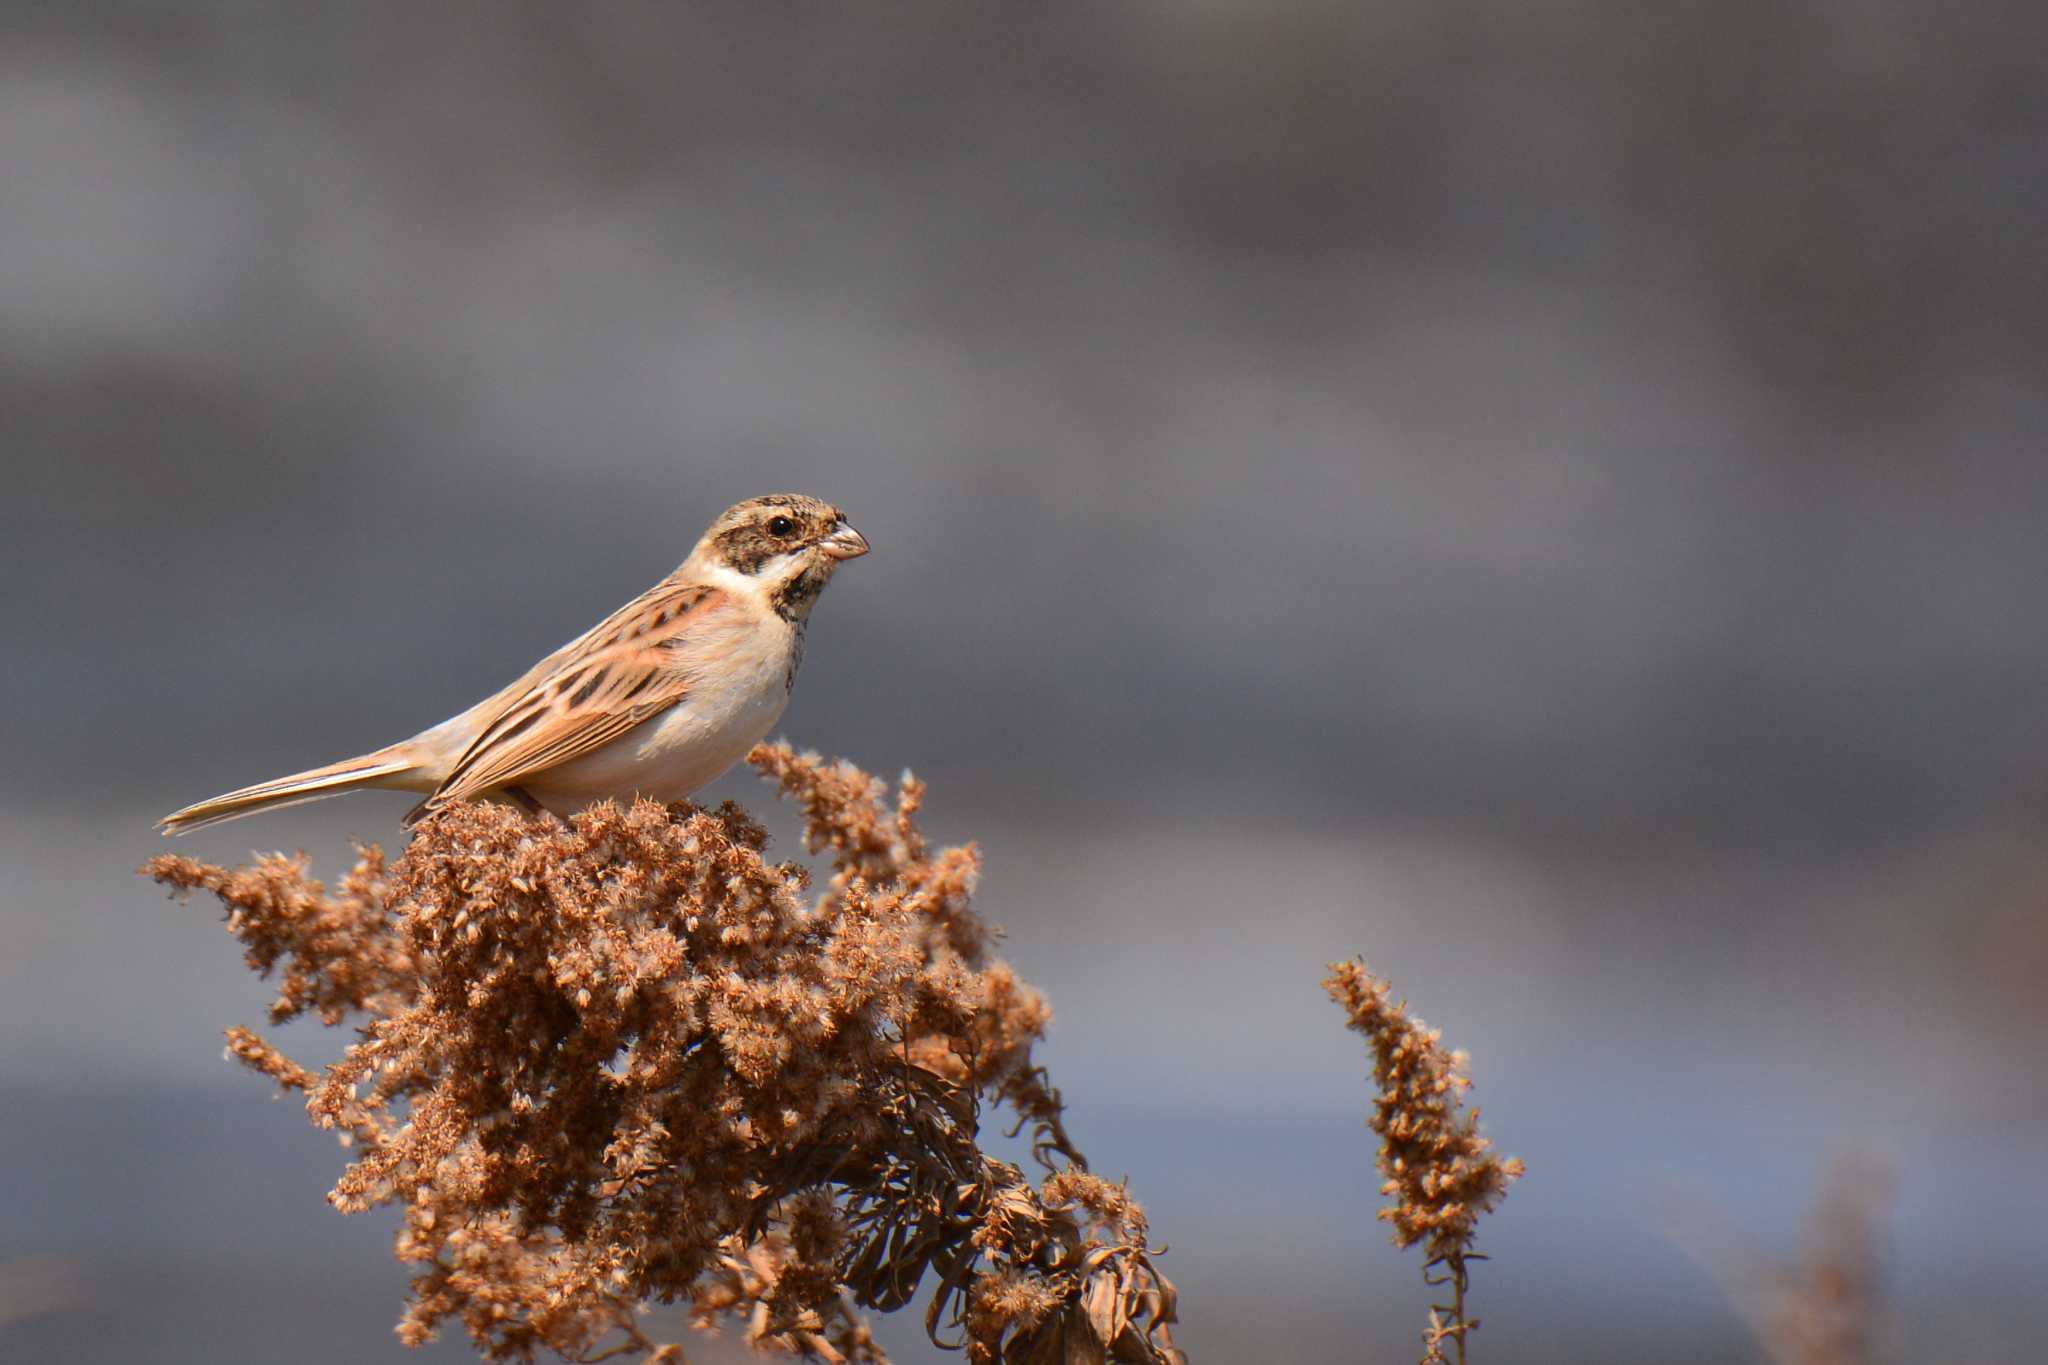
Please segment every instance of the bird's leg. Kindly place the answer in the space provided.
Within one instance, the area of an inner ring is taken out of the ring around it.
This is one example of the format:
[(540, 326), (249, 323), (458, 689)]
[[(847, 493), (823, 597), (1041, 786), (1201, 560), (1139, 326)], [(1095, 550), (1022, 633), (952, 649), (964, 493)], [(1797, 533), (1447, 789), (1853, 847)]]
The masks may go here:
[(558, 823), (567, 824), (540, 803), (521, 787), (515, 786), (507, 786), (500, 789), (503, 796), (517, 806), (530, 817), (547, 817)]

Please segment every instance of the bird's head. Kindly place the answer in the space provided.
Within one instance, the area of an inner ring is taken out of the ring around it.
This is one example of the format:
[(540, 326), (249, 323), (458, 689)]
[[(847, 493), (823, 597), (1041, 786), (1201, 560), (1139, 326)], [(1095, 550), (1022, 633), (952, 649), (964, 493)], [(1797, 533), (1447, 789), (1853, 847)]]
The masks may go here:
[(815, 498), (794, 494), (770, 494), (737, 503), (714, 521), (694, 551), (690, 560), (713, 573), (734, 575), (755, 590), (765, 592), (778, 612), (793, 620), (802, 620), (840, 562), (868, 553), (869, 544), (836, 507)]

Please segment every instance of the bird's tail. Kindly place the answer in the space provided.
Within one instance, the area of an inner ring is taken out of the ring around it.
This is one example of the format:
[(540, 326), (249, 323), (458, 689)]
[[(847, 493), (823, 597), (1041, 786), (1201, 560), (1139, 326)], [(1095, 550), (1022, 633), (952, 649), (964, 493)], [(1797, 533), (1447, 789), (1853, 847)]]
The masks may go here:
[(419, 761), (404, 744), (340, 762), (260, 783), (187, 806), (159, 820), (158, 826), (167, 836), (182, 834), (261, 811), (277, 809), (361, 789), (377, 787), (413, 787), (419, 784), (401, 780), (418, 769)]

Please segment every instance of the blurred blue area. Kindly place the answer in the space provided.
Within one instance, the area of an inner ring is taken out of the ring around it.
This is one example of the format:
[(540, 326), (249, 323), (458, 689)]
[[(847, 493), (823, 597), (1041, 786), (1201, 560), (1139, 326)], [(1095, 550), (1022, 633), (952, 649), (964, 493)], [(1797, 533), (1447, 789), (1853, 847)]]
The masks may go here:
[[(1046, 1056), (1097, 1167), (1129, 1176), (1171, 1252), (1197, 1362), (1410, 1358), (1426, 1291), (1374, 1222), (1363, 1052), (1315, 987), (1325, 961), (1359, 952), (1472, 1057), (1489, 1131), (1532, 1170), (1482, 1232), (1479, 1360), (1756, 1359), (1737, 1316), (1659, 1223), (1660, 1191), (1687, 1189), (1776, 1256), (1791, 1256), (1829, 1154), (1872, 1149), (1897, 1172), (1888, 1257), (1901, 1358), (2033, 1361), (2048, 1347), (2032, 1288), (2048, 1197), (2048, 914), (2048, 536), (2048, 309), (2039, 244), (2048, 180), (2048, 11), (1990, 0), (1949, 7), (1701, 0), (1662, 5), (1108, 3), (816, 13), (730, 7), (126, 3), (0, 8), (0, 413), (5, 413), (0, 700), (12, 717), (0, 809), (0, 1360), (235, 1362), (401, 1360), (387, 1225), (325, 1208), (340, 1154), (218, 1057), (221, 1026), (257, 1022), (266, 999), (203, 904), (179, 909), (133, 878), (156, 815), (199, 796), (390, 741), (465, 706), (671, 568), (714, 512), (740, 496), (794, 487), (840, 503), (876, 545), (821, 605), (786, 732), (799, 743), (931, 779), (930, 828), (988, 851), (984, 904), (1060, 1017)], [(406, 798), (364, 796), (204, 832), (180, 847), (218, 860), (303, 844), (332, 872), (355, 835), (392, 842)], [(885, 1339), (924, 1359), (908, 1317)], [(766, 800), (743, 774), (713, 793)]]

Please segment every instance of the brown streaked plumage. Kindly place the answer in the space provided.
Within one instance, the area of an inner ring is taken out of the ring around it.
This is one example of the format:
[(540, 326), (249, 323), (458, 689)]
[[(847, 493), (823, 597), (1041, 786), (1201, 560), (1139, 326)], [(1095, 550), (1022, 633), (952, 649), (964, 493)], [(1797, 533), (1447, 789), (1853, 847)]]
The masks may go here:
[(681, 799), (718, 776), (768, 733), (782, 711), (799, 664), (809, 612), (840, 561), (867, 553), (867, 543), (832, 505), (800, 495), (776, 494), (739, 503), (717, 518), (678, 570), (485, 701), (413, 738), (360, 757), (253, 786), (183, 808), (158, 823), (170, 835), (250, 814), (367, 787), (426, 792), (404, 822), (409, 825), (449, 802), (497, 797), (566, 814), (602, 796)]

